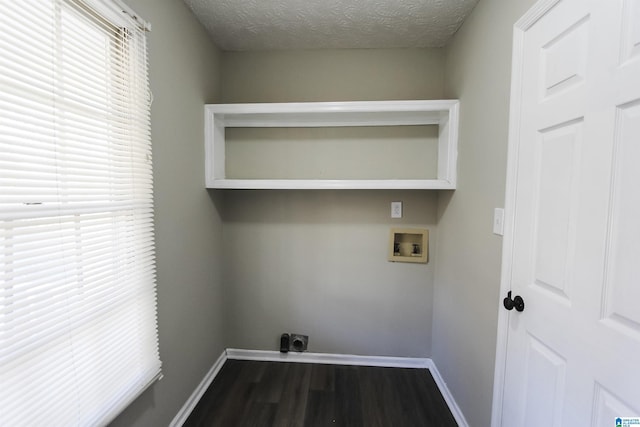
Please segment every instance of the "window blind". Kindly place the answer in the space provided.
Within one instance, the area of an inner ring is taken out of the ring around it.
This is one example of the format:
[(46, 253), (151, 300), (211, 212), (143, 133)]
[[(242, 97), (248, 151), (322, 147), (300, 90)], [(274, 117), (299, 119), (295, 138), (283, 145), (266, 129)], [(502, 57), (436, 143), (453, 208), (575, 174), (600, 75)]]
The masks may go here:
[(106, 425), (161, 373), (157, 342), (150, 123), (150, 94), (148, 86), (145, 23), (134, 16), (127, 7), (109, 0), (0, 0), (0, 231), (0, 426), (37, 426)]

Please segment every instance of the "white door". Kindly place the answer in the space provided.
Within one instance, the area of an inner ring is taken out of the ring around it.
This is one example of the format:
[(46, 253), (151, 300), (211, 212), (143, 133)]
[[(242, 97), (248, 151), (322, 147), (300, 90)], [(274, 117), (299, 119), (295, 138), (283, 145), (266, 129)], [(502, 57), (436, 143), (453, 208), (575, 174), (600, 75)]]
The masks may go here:
[(515, 26), (513, 80), (502, 289), (523, 298), (524, 311), (502, 309), (498, 351), (493, 425), (542, 427), (563, 426), (591, 426), (616, 427), (616, 417), (640, 417), (640, 0), (557, 0), (539, 2)]

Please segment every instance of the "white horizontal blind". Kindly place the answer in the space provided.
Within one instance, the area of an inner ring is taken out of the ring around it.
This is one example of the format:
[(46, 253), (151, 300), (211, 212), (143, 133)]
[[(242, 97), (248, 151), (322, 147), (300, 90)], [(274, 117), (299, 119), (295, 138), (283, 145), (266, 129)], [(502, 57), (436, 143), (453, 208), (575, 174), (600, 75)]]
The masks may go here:
[(102, 17), (102, 11), (114, 11), (113, 0), (91, 0), (92, 6), (80, 0), (0, 0), (0, 426), (40, 426), (103, 425), (113, 418), (161, 373), (157, 342), (149, 99), (145, 34), (138, 21), (123, 13), (121, 23)]

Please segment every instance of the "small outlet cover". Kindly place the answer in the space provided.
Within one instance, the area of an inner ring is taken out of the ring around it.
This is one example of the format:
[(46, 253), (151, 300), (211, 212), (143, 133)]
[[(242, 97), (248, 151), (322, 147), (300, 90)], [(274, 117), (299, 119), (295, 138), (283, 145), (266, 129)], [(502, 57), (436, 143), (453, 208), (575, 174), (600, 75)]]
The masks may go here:
[(391, 202), (391, 218), (402, 218), (402, 202), (400, 201), (393, 201), (395, 202)]

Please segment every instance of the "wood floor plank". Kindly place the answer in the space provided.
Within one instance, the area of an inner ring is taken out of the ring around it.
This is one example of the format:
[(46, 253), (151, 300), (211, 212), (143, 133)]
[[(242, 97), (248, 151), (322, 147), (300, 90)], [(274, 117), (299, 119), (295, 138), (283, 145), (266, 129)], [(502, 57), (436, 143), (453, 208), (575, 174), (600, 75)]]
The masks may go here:
[(397, 383), (397, 387), (401, 392), (400, 397), (402, 410), (409, 425), (418, 425), (427, 427), (431, 425), (428, 421), (428, 417), (424, 414), (432, 408), (427, 408), (424, 404), (425, 396), (417, 394), (416, 384), (418, 381), (413, 369), (399, 369), (393, 371), (393, 375)]
[(261, 381), (265, 371), (270, 365), (267, 363), (247, 363), (243, 361), (233, 360), (235, 362), (240, 364), (242, 368), (237, 378), (240, 381), (255, 383), (259, 383)]
[(312, 364), (312, 373), (310, 387), (311, 390), (328, 391), (335, 391), (334, 372), (335, 372), (334, 365), (324, 364)]
[(385, 406), (385, 417), (386, 425), (399, 425), (397, 426), (412, 425), (411, 420), (405, 410), (405, 390), (403, 390), (403, 385), (397, 375), (396, 370), (401, 368), (381, 368), (383, 391), (382, 389), (383, 403)]
[(184, 425), (207, 425), (206, 421), (213, 418), (214, 415), (220, 411), (224, 401), (224, 396), (232, 387), (236, 379), (240, 374), (244, 367), (240, 361), (232, 360), (227, 360), (212, 383), (203, 395), (198, 403), (186, 421)]
[(328, 391), (310, 390), (308, 394), (304, 425), (306, 427), (316, 427), (335, 426), (336, 422), (334, 408), (334, 392)]
[(362, 401), (363, 425), (370, 427), (384, 427), (392, 425), (391, 418), (387, 414), (387, 402), (384, 401), (384, 381), (381, 369), (377, 368), (364, 366), (358, 371), (360, 392)]
[(312, 364), (291, 364), (287, 376), (278, 407), (273, 425), (276, 427), (295, 427), (304, 425), (305, 414), (307, 406), (307, 399), (311, 380)]
[(229, 424), (229, 426), (250, 427), (258, 427), (271, 426), (273, 425), (276, 412), (278, 405), (274, 403), (254, 402), (246, 406), (244, 413), (237, 424)]
[(276, 403), (280, 402), (285, 383), (287, 376), (287, 372), (291, 365), (290, 363), (278, 362), (260, 362), (265, 364), (264, 371), (259, 381), (257, 382), (253, 397), (260, 402)]
[(289, 363), (228, 360), (185, 422), (184, 427), (238, 426), (283, 427), (317, 427), (334, 426), (353, 427), (422, 426), (453, 427), (457, 424), (429, 371), (425, 369), (412, 369)]
[(228, 391), (228, 394), (222, 398), (222, 403), (220, 406), (220, 410), (213, 414), (213, 417), (207, 425), (214, 427), (220, 427), (237, 426), (241, 424), (241, 421), (248, 406), (254, 401), (251, 397), (256, 385), (255, 383), (236, 381)]
[(363, 425), (362, 406), (357, 369), (359, 367), (351, 366), (335, 366), (335, 379), (334, 412), (337, 426), (362, 427)]

